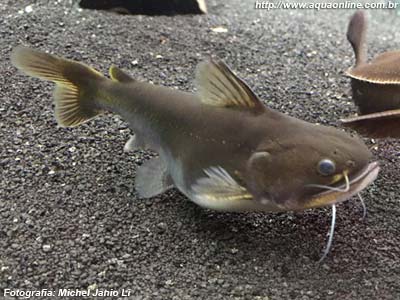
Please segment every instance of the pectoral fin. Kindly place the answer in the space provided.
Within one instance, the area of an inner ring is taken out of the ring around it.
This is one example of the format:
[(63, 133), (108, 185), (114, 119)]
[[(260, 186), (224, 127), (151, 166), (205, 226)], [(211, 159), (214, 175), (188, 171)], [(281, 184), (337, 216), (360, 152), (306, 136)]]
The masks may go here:
[(224, 107), (233, 107), (260, 110), (266, 109), (259, 99), (247, 85), (244, 81), (237, 77), (229, 68), (226, 64), (221, 61), (212, 61), (200, 63), (197, 68), (196, 75), (196, 85), (198, 90), (198, 94), (202, 102), (209, 105)]
[(194, 194), (199, 198), (205, 201), (217, 201), (221, 200), (225, 201), (227, 200), (232, 201), (239, 200), (252, 199), (252, 195), (248, 192), (246, 188), (237, 183), (235, 179), (231, 177), (229, 173), (221, 167), (212, 167), (205, 170), (204, 171), (207, 177), (203, 177), (197, 180), (197, 181), (192, 187)]
[(343, 126), (351, 128), (355, 130), (359, 133), (363, 135), (367, 136), (371, 138), (400, 138), (400, 108), (395, 110), (391, 110), (380, 112), (363, 115), (340, 120)]
[(149, 198), (160, 194), (173, 187), (173, 183), (171, 178), (167, 170), (167, 167), (164, 162), (161, 158), (154, 158), (145, 162), (138, 170), (136, 174), (135, 187), (140, 197), (145, 198)]

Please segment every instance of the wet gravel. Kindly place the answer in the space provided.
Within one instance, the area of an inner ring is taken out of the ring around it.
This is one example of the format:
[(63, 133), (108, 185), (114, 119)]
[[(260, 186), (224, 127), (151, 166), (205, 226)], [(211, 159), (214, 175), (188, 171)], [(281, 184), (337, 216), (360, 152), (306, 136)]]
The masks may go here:
[[(254, 1), (209, 1), (209, 16), (124, 16), (99, 11), (79, 10), (67, 1), (30, 0), (32, 11), (21, 1), (2, 0), (0, 4), (0, 81), (0, 138), (2, 142), (0, 153), (0, 288), (41, 289), (130, 289), (134, 299), (400, 299), (400, 169), (399, 142), (395, 140), (367, 141), (383, 168), (376, 182), (363, 193), (369, 212), (366, 220), (361, 221), (361, 207), (356, 198), (339, 206), (336, 233), (332, 251), (322, 265), (316, 263), (324, 246), (330, 219), (330, 209), (309, 210), (303, 213), (253, 214), (218, 213), (201, 209), (174, 190), (148, 200), (138, 200), (133, 185), (136, 167), (153, 154), (148, 152), (122, 153), (130, 133), (126, 123), (117, 116), (109, 114), (74, 129), (57, 128), (53, 114), (51, 97), (52, 85), (20, 74), (10, 65), (9, 54), (14, 45), (23, 44), (88, 63), (105, 73), (111, 64), (125, 68), (135, 77), (184, 90), (193, 90), (194, 66), (204, 58), (217, 56), (225, 60), (255, 91), (269, 106), (305, 120), (336, 126), (339, 118), (355, 113), (355, 108), (350, 100), (349, 81), (342, 73), (353, 63), (353, 54), (344, 36), (351, 10), (312, 11), (308, 10), (254, 10)], [(373, 11), (369, 34), (370, 54), (400, 47), (400, 18), (390, 11)]]

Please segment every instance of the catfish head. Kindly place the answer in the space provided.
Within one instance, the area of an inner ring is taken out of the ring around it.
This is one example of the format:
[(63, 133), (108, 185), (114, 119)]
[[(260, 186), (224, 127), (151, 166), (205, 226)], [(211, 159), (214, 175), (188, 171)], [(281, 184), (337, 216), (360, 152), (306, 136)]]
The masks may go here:
[(363, 189), (376, 178), (379, 171), (377, 163), (369, 163), (372, 154), (360, 138), (337, 129), (309, 123), (283, 115), (281, 115), (279, 122), (281, 128), (274, 138), (269, 137), (262, 141), (247, 161), (245, 183), (254, 200), (265, 206), (270, 210), (282, 211), (291, 210), (298, 210), (331, 205), (346, 200)]

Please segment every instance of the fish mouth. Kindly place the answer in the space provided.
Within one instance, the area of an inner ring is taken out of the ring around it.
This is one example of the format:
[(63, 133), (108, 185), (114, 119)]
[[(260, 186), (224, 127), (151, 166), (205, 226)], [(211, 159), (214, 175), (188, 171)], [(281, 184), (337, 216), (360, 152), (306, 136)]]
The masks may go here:
[[(337, 187), (333, 190), (324, 191), (313, 196), (307, 201), (302, 209), (307, 208), (313, 208), (330, 205), (342, 202), (350, 198), (364, 189), (376, 179), (380, 169), (377, 162), (370, 163), (364, 168), (359, 172), (354, 175), (349, 182), (349, 188), (345, 190), (346, 184), (343, 184)], [(342, 189), (342, 191), (339, 190)]]

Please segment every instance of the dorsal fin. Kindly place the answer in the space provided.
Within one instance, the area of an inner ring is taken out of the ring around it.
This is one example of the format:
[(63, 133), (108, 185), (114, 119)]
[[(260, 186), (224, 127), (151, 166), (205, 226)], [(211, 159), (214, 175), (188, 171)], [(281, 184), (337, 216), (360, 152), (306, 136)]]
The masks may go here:
[(364, 11), (359, 10), (354, 13), (350, 20), (348, 27), (347, 34), (347, 38), (353, 48), (355, 55), (356, 60), (355, 67), (366, 63), (367, 57), (366, 33), (367, 27), (367, 20)]
[(247, 84), (235, 75), (223, 61), (215, 61), (211, 60), (199, 64), (196, 71), (196, 85), (198, 90), (198, 94), (202, 102), (209, 105), (224, 107), (233, 107), (260, 110), (265, 109), (264, 106), (258, 98), (247, 85)]
[(112, 65), (109, 70), (109, 74), (112, 80), (122, 82), (133, 82), (136, 80), (133, 78), (122, 70), (117, 67), (113, 65)]

